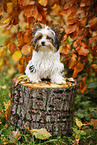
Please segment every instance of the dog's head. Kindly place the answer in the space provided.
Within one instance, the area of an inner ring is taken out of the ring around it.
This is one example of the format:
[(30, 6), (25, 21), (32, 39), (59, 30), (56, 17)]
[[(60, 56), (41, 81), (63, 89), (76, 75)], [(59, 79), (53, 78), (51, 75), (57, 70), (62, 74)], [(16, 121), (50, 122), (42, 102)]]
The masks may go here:
[(46, 49), (51, 50), (56, 52), (59, 48), (59, 47), (63, 33), (64, 32), (60, 33), (60, 29), (58, 25), (55, 27), (53, 24), (51, 27), (45, 26), (47, 25), (43, 26), (39, 24), (36, 24), (34, 28), (32, 28), (33, 36), (33, 49), (36, 51), (42, 50), (42, 51)]

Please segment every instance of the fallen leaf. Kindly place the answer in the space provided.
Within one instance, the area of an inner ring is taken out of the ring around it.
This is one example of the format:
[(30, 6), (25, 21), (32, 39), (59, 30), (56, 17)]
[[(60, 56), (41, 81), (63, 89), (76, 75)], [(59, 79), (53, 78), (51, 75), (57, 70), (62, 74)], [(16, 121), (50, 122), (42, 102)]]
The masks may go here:
[(17, 142), (15, 141), (20, 139), (22, 135), (21, 135), (20, 131), (16, 130), (18, 131), (12, 131), (10, 135), (9, 133), (9, 138), (13, 143)]
[(51, 136), (52, 135), (48, 132), (47, 131), (45, 128), (38, 129), (34, 129), (30, 130), (29, 127), (28, 128), (26, 123), (24, 126), (27, 132), (34, 135), (37, 139), (41, 139), (44, 140), (45, 139), (49, 139)]
[(30, 130), (31, 132), (32, 134), (33, 132), (33, 136), (34, 134), (36, 138), (44, 140), (45, 139), (49, 139), (51, 136), (52, 135), (48, 132), (47, 131), (45, 128), (40, 128), (42, 129), (34, 129)]
[(11, 101), (9, 100), (6, 104), (4, 101), (5, 110), (4, 108), (5, 114), (5, 115), (7, 122), (8, 122), (10, 110)]
[(80, 128), (81, 128), (83, 124), (82, 124), (81, 120), (80, 122), (77, 118), (75, 119), (76, 125)]
[(87, 123), (91, 125), (95, 128), (93, 129), (97, 129), (97, 119), (93, 119), (93, 118), (90, 120), (91, 121)]

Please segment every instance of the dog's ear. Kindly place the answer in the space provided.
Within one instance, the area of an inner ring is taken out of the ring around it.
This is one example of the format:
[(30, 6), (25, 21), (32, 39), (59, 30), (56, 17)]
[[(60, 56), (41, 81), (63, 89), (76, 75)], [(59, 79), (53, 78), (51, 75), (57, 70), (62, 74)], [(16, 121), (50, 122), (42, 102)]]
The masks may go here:
[(35, 23), (31, 29), (32, 35), (34, 35), (38, 29), (42, 29), (42, 25), (39, 23)]
[[(31, 31), (32, 37), (33, 39), (36, 32), (38, 29), (42, 29), (43, 25), (42, 27), (42, 24), (38, 23), (35, 23), (31, 29)], [(35, 42), (34, 44), (33, 40), (32, 38), (33, 48), (34, 50), (35, 47)]]
[(57, 49), (59, 49), (60, 44), (63, 37), (65, 33), (65, 29), (64, 31), (63, 27), (61, 27), (61, 26), (57, 24), (53, 24), (51, 27), (51, 28), (55, 33), (56, 34), (55, 39), (56, 43), (55, 41)]

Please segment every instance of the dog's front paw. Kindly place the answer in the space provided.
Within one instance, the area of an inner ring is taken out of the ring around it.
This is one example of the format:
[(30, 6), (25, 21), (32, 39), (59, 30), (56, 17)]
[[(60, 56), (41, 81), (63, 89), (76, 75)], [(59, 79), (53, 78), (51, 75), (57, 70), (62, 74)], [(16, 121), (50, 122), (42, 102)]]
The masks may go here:
[(31, 73), (34, 72), (36, 72), (35, 66), (34, 65), (30, 65), (32, 66), (29, 66), (29, 69)]
[(30, 76), (29, 79), (31, 83), (39, 83), (41, 81), (39, 77), (34, 75), (35, 76)]
[(60, 84), (66, 84), (65, 78), (60, 75), (53, 75), (51, 78), (51, 82), (53, 83)]

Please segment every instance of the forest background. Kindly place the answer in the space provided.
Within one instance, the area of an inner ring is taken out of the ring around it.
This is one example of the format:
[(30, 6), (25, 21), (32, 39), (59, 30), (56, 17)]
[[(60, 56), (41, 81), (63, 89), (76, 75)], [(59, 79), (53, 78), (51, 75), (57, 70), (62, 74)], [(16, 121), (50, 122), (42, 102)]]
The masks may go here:
[[(85, 0), (23, 0), (1, 0), (0, 3), (0, 57), (0, 130), (0, 138), (1, 144), (40, 144), (60, 144), (64, 145), (72, 144), (76, 145), (81, 144), (89, 145), (93, 144), (93, 145), (97, 144), (97, 105), (96, 107), (97, 101), (97, 0), (88, 0), (88, 2)], [(67, 77), (73, 77), (77, 82), (77, 95), (75, 99), (74, 126), (73, 124), (73, 135), (70, 137), (58, 137), (55, 139), (51, 138), (44, 140), (41, 138), (36, 137), (35, 139), (33, 134), (23, 135), (22, 136), (18, 130), (18, 132), (13, 131), (11, 127), (8, 124), (8, 120), (10, 104), (10, 90), (9, 90), (12, 78), (19, 76), (19, 74), (23, 75), (26, 66), (28, 62), (31, 58), (33, 49), (31, 39), (32, 41), (31, 29), (36, 22), (38, 22), (50, 26), (53, 24), (57, 24), (61, 26), (65, 31), (65, 33), (60, 46), (61, 61), (64, 63), (65, 69), (64, 75)]]

